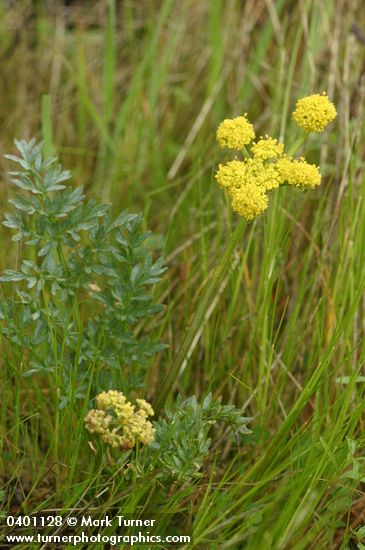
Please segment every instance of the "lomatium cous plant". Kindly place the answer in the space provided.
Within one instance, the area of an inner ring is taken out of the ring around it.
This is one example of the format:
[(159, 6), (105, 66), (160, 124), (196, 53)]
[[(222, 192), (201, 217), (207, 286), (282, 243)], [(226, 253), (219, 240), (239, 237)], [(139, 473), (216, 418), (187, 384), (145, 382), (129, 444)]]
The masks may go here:
[[(319, 169), (316, 165), (308, 163), (303, 157), (296, 159), (292, 156), (299, 144), (290, 145), (286, 154), (284, 144), (267, 135), (255, 142), (255, 132), (253, 126), (248, 120), (246, 114), (233, 119), (226, 119), (220, 125), (217, 131), (217, 141), (221, 147), (241, 151), (243, 155), (243, 160), (234, 160), (220, 165), (216, 175), (217, 182), (228, 191), (233, 209), (240, 215), (250, 221), (267, 209), (269, 204), (268, 193), (284, 184), (295, 186), (303, 189), (308, 188), (314, 188), (320, 184), (321, 178)], [(315, 94), (298, 100), (292, 119), (307, 133), (312, 132), (322, 132), (325, 128), (336, 116), (336, 109), (325, 94)], [(305, 141), (301, 139), (299, 143)]]
[[(157, 0), (5, 0), (0, 3), (1, 130), (0, 165), (0, 547), (34, 548), (229, 550), (365, 550), (365, 8), (365, 0)], [(164, 541), (116, 539), (149, 531)], [(166, 537), (192, 537), (173, 542)]]
[(319, 167), (306, 161), (303, 156), (297, 159), (293, 156), (304, 143), (310, 132), (322, 132), (336, 116), (336, 108), (329, 100), (326, 93), (311, 95), (298, 100), (293, 115), (294, 120), (303, 132), (293, 144), (281, 144), (276, 138), (266, 135), (255, 142), (255, 130), (246, 113), (233, 119), (225, 119), (218, 128), (216, 136), (219, 146), (240, 152), (240, 157), (219, 165), (216, 175), (217, 182), (227, 190), (233, 210), (242, 218), (237, 225), (229, 240), (225, 251), (213, 274), (199, 305), (188, 332), (163, 384), (156, 402), (157, 409), (161, 407), (174, 384), (191, 346), (204, 323), (206, 313), (214, 299), (230, 267), (231, 256), (243, 233), (246, 221), (252, 221), (269, 207), (269, 193), (277, 191), (281, 186), (286, 185), (302, 189), (313, 189), (321, 183), (321, 176)]
[[(72, 416), (68, 427), (64, 423), (63, 409), (71, 411), (84, 420), (85, 433), (99, 458), (94, 464), (95, 469), (114, 461), (117, 468), (133, 460), (133, 449), (149, 445), (148, 451), (138, 458), (138, 476), (142, 478), (154, 472), (161, 479), (187, 479), (197, 476), (210, 447), (210, 432), (213, 425), (219, 422), (231, 427), (236, 436), (249, 433), (247, 426), (248, 419), (234, 406), (223, 405), (208, 394), (202, 406), (193, 398), (179, 401), (166, 411), (166, 417), (152, 421), (154, 411), (151, 405), (140, 396), (145, 387), (146, 374), (150, 359), (167, 345), (148, 335), (148, 319), (161, 311), (162, 305), (155, 304), (151, 290), (166, 269), (161, 258), (153, 259), (150, 234), (142, 230), (142, 216), (125, 211), (113, 218), (110, 206), (85, 197), (81, 188), (74, 188), (65, 184), (72, 174), (62, 169), (55, 158), (43, 159), (41, 145), (33, 141), (14, 141), (20, 156), (6, 155), (20, 167), (9, 173), (11, 182), (18, 191), (9, 201), (15, 211), (5, 214), (4, 225), (15, 232), (12, 240), (17, 248), (15, 269), (7, 269), (0, 278), (1, 282), (11, 285), (10, 290), (0, 301), (0, 330), (5, 344), (2, 349), (2, 357), (23, 379), (31, 381), (33, 390), (45, 384), (50, 389), (47, 399), (54, 403), (54, 459), (66, 463), (71, 450), (76, 451), (76, 441), (67, 441), (66, 434), (73, 439)], [(72, 460), (76, 469), (77, 456), (74, 452)], [(137, 394), (134, 404), (131, 400), (131, 393)]]
[[(166, 400), (174, 386), (192, 343), (203, 326), (206, 312), (229, 269), (231, 255), (242, 234), (246, 220), (251, 221), (269, 208), (269, 195), (284, 185), (311, 190), (321, 183), (320, 169), (302, 157), (294, 158), (295, 153), (310, 132), (321, 132), (336, 117), (336, 110), (325, 94), (315, 94), (298, 101), (292, 117), (304, 132), (294, 144), (285, 144), (267, 135), (255, 141), (255, 130), (246, 115), (224, 120), (217, 130), (217, 141), (221, 147), (234, 150), (241, 156), (219, 165), (216, 175), (218, 182), (228, 193), (232, 207), (243, 219), (237, 225), (205, 291), (181, 346), (156, 393), (153, 406), (142, 397), (149, 363), (154, 354), (167, 346), (148, 334), (148, 319), (161, 311), (161, 305), (155, 303), (150, 289), (159, 281), (166, 268), (161, 258), (155, 259), (148, 233), (142, 231), (142, 216), (125, 211), (113, 218), (110, 206), (85, 197), (82, 189), (65, 185), (70, 176), (53, 158), (42, 158), (42, 143), (14, 141), (20, 156), (6, 156), (18, 165), (18, 170), (10, 172), (10, 180), (18, 192), (10, 201), (14, 211), (5, 215), (4, 225), (14, 231), (13, 241), (17, 249), (15, 269), (7, 269), (0, 280), (11, 285), (11, 290), (0, 304), (1, 333), (7, 344), (3, 349), (3, 359), (12, 363), (22, 377), (47, 383), (54, 403), (55, 459), (61, 460), (62, 434), (61, 410), (67, 406), (80, 411), (84, 418), (85, 436), (92, 438), (91, 447), (100, 456), (96, 464), (121, 465), (138, 460), (138, 476), (142, 478), (152, 472), (160, 478), (183, 480), (197, 476), (210, 447), (212, 426), (221, 421), (231, 427), (236, 434), (246, 435), (248, 418), (233, 406), (223, 406), (209, 394), (200, 406), (195, 398), (178, 399), (174, 405), (166, 407)], [(140, 447), (144, 453), (133, 454)]]
[[(101, 476), (119, 477), (125, 490), (133, 483), (134, 490), (139, 486), (142, 499), (146, 480), (157, 479), (160, 487), (154, 490), (154, 508), (165, 501), (173, 483), (188, 495), (202, 475), (202, 466), (208, 458), (218, 430), (225, 426), (240, 445), (251, 432), (247, 425), (253, 421), (232, 404), (224, 405), (209, 392), (200, 404), (195, 396), (171, 399), (171, 394), (193, 342), (199, 339), (207, 312), (230, 268), (232, 254), (243, 233), (247, 221), (251, 222), (269, 207), (269, 194), (278, 192), (283, 185), (304, 189), (315, 189), (321, 182), (320, 168), (303, 158), (293, 156), (311, 132), (321, 132), (336, 117), (336, 110), (325, 94), (315, 94), (298, 101), (292, 117), (303, 132), (293, 144), (284, 144), (268, 134), (255, 141), (255, 131), (246, 114), (222, 122), (216, 133), (219, 146), (236, 151), (237, 157), (219, 165), (216, 175), (217, 182), (227, 191), (233, 210), (241, 217), (207, 286), (172, 364), (163, 373), (152, 403), (142, 397), (146, 394), (149, 367), (155, 354), (164, 350), (167, 345), (154, 336), (150, 319), (162, 312), (162, 305), (155, 302), (152, 290), (166, 270), (163, 259), (156, 256), (149, 233), (143, 231), (143, 221), (140, 215), (124, 211), (113, 218), (110, 205), (86, 198), (81, 188), (65, 185), (71, 174), (62, 169), (55, 158), (42, 158), (42, 143), (14, 141), (20, 156), (8, 155), (8, 159), (17, 164), (18, 169), (10, 172), (10, 180), (17, 192), (9, 201), (14, 211), (5, 215), (4, 225), (14, 231), (13, 242), (17, 249), (15, 268), (5, 270), (0, 281), (9, 285), (0, 302), (0, 328), (3, 340), (2, 358), (22, 380), (28, 380), (39, 404), (44, 397), (41, 388), (47, 387), (48, 419), (55, 437), (50, 452), (56, 466), (56, 486), (65, 477), (76, 478), (82, 456), (94, 457), (88, 466), (98, 487)], [(86, 446), (73, 439), (74, 424), (81, 426)], [(270, 451), (255, 464), (249, 475), (258, 474)], [(282, 437), (279, 430), (272, 442), (271, 447)]]

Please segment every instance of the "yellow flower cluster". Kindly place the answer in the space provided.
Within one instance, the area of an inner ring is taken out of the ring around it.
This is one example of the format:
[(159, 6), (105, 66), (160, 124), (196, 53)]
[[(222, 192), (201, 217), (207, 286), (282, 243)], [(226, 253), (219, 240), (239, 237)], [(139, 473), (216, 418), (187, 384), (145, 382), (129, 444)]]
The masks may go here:
[[(235, 149), (243, 149), (246, 157), (242, 160), (235, 159), (219, 166), (215, 177), (220, 185), (227, 190), (231, 200), (232, 208), (240, 215), (251, 221), (268, 208), (268, 197), (267, 192), (285, 184), (303, 188), (314, 188), (321, 183), (321, 175), (317, 166), (309, 163), (302, 157), (298, 160), (284, 153), (284, 144), (267, 135), (252, 143), (255, 133), (252, 125), (245, 115), (231, 120), (226, 119), (219, 126), (217, 132), (217, 140), (220, 146)], [(298, 101), (293, 117), (299, 125), (308, 131), (322, 131), (326, 125), (336, 117), (336, 109), (325, 94), (314, 94)], [(247, 151), (243, 148), (251, 143)]]
[(237, 160), (233, 160), (224, 164), (219, 164), (218, 170), (216, 174), (216, 178), (219, 184), (229, 190), (242, 187), (245, 183), (246, 179), (246, 163), (242, 161)]
[(136, 402), (138, 408), (127, 400), (123, 393), (111, 390), (99, 394), (96, 399), (96, 404), (97, 408), (89, 411), (85, 418), (86, 429), (91, 433), (99, 435), (104, 443), (121, 450), (133, 448), (139, 440), (142, 444), (150, 444), (154, 439), (154, 429), (151, 423), (146, 419), (150, 416), (153, 416), (154, 412), (150, 404), (143, 399), (137, 399)]
[(281, 173), (278, 169), (276, 163), (265, 163), (259, 158), (250, 158), (242, 161), (234, 160), (220, 165), (216, 174), (216, 179), (221, 186), (227, 189), (232, 201), (232, 207), (239, 215), (244, 217), (250, 221), (265, 210), (268, 206), (268, 199), (266, 192), (278, 187), (283, 181)]
[(302, 156), (299, 160), (295, 160), (285, 157), (277, 161), (277, 168), (283, 181), (295, 186), (305, 188), (313, 188), (319, 185), (321, 181), (321, 175), (317, 166), (316, 165), (307, 163)]
[(284, 153), (284, 144), (278, 142), (277, 140), (266, 135), (265, 138), (261, 138), (257, 143), (252, 144), (251, 151), (255, 159), (263, 160), (275, 159), (282, 156)]
[(293, 114), (293, 118), (300, 127), (308, 132), (322, 132), (328, 124), (334, 120), (337, 114), (336, 109), (333, 103), (329, 101), (327, 94), (323, 93), (324, 94), (314, 94), (298, 100), (296, 104), (296, 108)]
[(247, 119), (247, 114), (232, 119), (226, 119), (219, 125), (216, 136), (218, 144), (223, 148), (227, 148), (240, 150), (241, 149), (255, 138), (255, 134), (253, 126)]
[(268, 197), (263, 188), (253, 183), (247, 183), (244, 188), (233, 188), (230, 193), (231, 199), (231, 203), (233, 210), (237, 212), (240, 216), (245, 217), (249, 222), (268, 208)]

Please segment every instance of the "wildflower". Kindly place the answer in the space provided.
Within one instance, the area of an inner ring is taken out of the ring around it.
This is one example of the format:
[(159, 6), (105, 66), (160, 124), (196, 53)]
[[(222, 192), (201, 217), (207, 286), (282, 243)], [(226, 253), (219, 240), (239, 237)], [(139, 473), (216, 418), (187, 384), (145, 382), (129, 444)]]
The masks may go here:
[(101, 410), (105, 410), (109, 408), (115, 408), (125, 404), (126, 400), (125, 396), (120, 392), (114, 390), (110, 390), (106, 392), (101, 392), (96, 398), (97, 408)]
[(153, 416), (154, 414), (153, 408), (152, 407), (148, 402), (143, 399), (136, 399), (136, 402), (139, 407), (140, 407), (140, 413), (146, 416)]
[(235, 160), (229, 162), (224, 165), (220, 165), (215, 176), (219, 184), (230, 192), (232, 189), (244, 187), (248, 184), (256, 185), (261, 187), (265, 190), (270, 190), (278, 187), (283, 181), (280, 173), (274, 163), (264, 164), (262, 160), (253, 158), (242, 161)]
[(281, 175), (283, 181), (295, 186), (305, 188), (313, 188), (319, 185), (321, 181), (321, 175), (317, 166), (313, 164), (309, 164), (303, 157), (298, 160), (294, 160), (290, 158), (285, 157), (278, 160), (276, 166)]
[[(320, 184), (321, 176), (318, 165), (308, 163), (302, 156), (299, 160), (284, 155), (284, 144), (266, 134), (251, 145), (245, 153), (246, 158), (242, 160), (236, 159), (225, 164), (220, 164), (215, 177), (220, 185), (226, 189), (230, 197), (232, 208), (241, 216), (251, 221), (268, 208), (268, 197), (267, 192), (277, 188), (284, 183), (303, 188), (314, 188)], [(298, 124), (307, 131), (322, 131), (337, 115), (335, 107), (325, 93), (312, 95), (298, 100), (293, 117)], [(218, 143), (222, 146), (239, 149), (251, 142), (254, 137), (254, 131), (245, 114), (242, 118), (224, 120), (218, 128), (217, 133)]]
[(98, 434), (101, 438), (103, 442), (113, 447), (118, 447), (121, 449), (128, 449), (134, 447), (138, 441), (144, 444), (148, 444), (152, 442), (154, 438), (154, 429), (151, 422), (146, 419), (150, 416), (153, 416), (154, 412), (150, 404), (142, 399), (136, 399), (137, 407), (129, 402), (121, 392), (111, 390), (99, 394), (96, 399), (96, 404), (97, 408), (89, 411), (85, 418), (86, 429), (91, 433)]
[(267, 191), (278, 188), (284, 181), (283, 177), (278, 169), (276, 162), (275, 164), (270, 164), (265, 166), (263, 176), (264, 186)]
[(220, 185), (228, 189), (235, 187), (239, 187), (245, 183), (245, 179), (247, 170), (247, 164), (243, 161), (233, 160), (223, 165), (221, 164), (219, 165), (218, 170), (215, 177)]
[(275, 139), (270, 137), (266, 135), (265, 138), (261, 137), (259, 141), (255, 143), (251, 146), (251, 150), (253, 154), (255, 159), (259, 159), (263, 161), (271, 159), (275, 159), (283, 156), (284, 150), (284, 145)]
[(218, 127), (216, 136), (218, 144), (223, 148), (237, 149), (241, 149), (255, 138), (255, 134), (253, 126), (247, 119), (247, 114), (232, 119), (225, 119)]
[(135, 406), (126, 400), (125, 396), (120, 392), (112, 390), (107, 391), (109, 392), (103, 392), (98, 395), (96, 399), (98, 409), (106, 410), (107, 409), (113, 409), (118, 417), (119, 418), (127, 418), (131, 416), (134, 412)]
[(246, 170), (245, 183), (254, 184), (264, 189), (264, 191), (270, 190), (278, 187), (283, 181), (280, 173), (277, 169), (275, 164), (266, 164), (261, 160), (253, 158), (255, 159), (247, 159), (245, 162), (246, 166)]
[(307, 131), (322, 132), (329, 123), (334, 120), (337, 114), (336, 109), (333, 103), (329, 101), (327, 94), (323, 93), (324, 94), (314, 94), (298, 100), (296, 104), (296, 108), (293, 114), (293, 118), (300, 127)]
[(100, 410), (90, 410), (86, 416), (85, 421), (87, 428), (90, 433), (100, 433), (106, 431), (112, 418), (109, 416), (107, 416), (105, 412)]
[(250, 182), (239, 188), (232, 188), (230, 192), (232, 208), (241, 216), (246, 218), (249, 221), (251, 221), (265, 210), (268, 206), (268, 198), (263, 187)]
[(86, 429), (91, 433), (99, 435), (104, 442), (114, 447), (118, 447), (120, 444), (120, 437), (114, 429), (110, 429), (110, 425), (112, 421), (112, 416), (106, 414), (105, 411), (93, 409), (88, 412), (85, 418)]

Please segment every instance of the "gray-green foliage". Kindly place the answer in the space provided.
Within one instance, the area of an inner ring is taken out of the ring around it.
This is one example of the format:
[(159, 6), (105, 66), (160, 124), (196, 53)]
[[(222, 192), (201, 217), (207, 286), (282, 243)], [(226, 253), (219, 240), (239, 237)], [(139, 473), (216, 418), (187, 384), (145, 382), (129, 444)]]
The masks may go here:
[(155, 440), (150, 446), (154, 458), (158, 457), (158, 478), (171, 477), (180, 480), (185, 480), (203, 475), (199, 471), (211, 448), (211, 439), (209, 435), (213, 426), (217, 423), (222, 423), (229, 427), (236, 436), (252, 433), (247, 427), (250, 418), (243, 415), (243, 411), (232, 405), (221, 405), (221, 398), (213, 400), (212, 395), (208, 394), (201, 405), (194, 396), (187, 399), (178, 398), (173, 408), (166, 410), (166, 418), (161, 418), (154, 424), (156, 429)]
[[(33, 141), (14, 141), (21, 156), (8, 155), (7, 158), (19, 164), (21, 170), (10, 172), (12, 184), (17, 187), (17, 196), (9, 201), (16, 211), (5, 215), (4, 225), (15, 231), (13, 241), (18, 242), (19, 267), (5, 271), (0, 281), (13, 283), (13, 295), (0, 303), (1, 331), (24, 361), (28, 360), (29, 368), (23, 373), (28, 376), (41, 372), (53, 372), (57, 366), (61, 368), (64, 387), (62, 404), (66, 402), (70, 378), (78, 381), (76, 395), (81, 397), (90, 378), (88, 374), (93, 366), (101, 367), (97, 378), (94, 382), (95, 390), (108, 387), (117, 368), (118, 385), (122, 382), (125, 389), (141, 384), (144, 368), (149, 358), (165, 346), (159, 342), (146, 337), (136, 336), (135, 326), (160, 310), (161, 305), (155, 304), (148, 288), (157, 282), (165, 269), (161, 258), (154, 262), (147, 239), (149, 234), (142, 231), (142, 219), (140, 215), (124, 211), (113, 220), (109, 205), (100, 203), (93, 199), (86, 200), (81, 188), (74, 188), (63, 183), (72, 176), (59, 165), (54, 158), (42, 159), (42, 145)], [(87, 316), (84, 306), (87, 302)]]

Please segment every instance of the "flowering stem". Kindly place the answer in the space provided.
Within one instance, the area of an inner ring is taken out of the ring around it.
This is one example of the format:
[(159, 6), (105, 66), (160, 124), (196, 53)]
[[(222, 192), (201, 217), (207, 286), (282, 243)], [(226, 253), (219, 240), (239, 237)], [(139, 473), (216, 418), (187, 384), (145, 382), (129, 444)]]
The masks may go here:
[(229, 271), (231, 264), (230, 260), (236, 246), (239, 241), (242, 237), (244, 228), (246, 227), (246, 219), (241, 219), (237, 225), (231, 237), (227, 247), (221, 259), (214, 269), (213, 274), (204, 292), (199, 305), (190, 325), (189, 329), (184, 338), (180, 348), (169, 370), (157, 396), (153, 407), (156, 414), (159, 414), (164, 405), (167, 398), (177, 381), (181, 368), (186, 360), (192, 345), (199, 332), (200, 332), (205, 321), (206, 314), (213, 301), (217, 294), (222, 282)]
[(244, 146), (242, 150), (243, 154), (243, 155), (246, 159), (250, 159), (252, 158), (247, 148)]
[(292, 156), (298, 149), (306, 140), (309, 134), (309, 132), (305, 132), (303, 135), (302, 133), (298, 139), (297, 139), (289, 150), (287, 154), (288, 156)]

